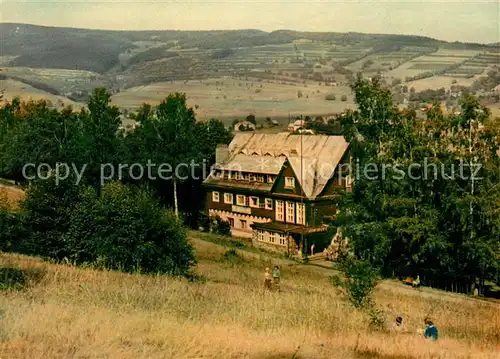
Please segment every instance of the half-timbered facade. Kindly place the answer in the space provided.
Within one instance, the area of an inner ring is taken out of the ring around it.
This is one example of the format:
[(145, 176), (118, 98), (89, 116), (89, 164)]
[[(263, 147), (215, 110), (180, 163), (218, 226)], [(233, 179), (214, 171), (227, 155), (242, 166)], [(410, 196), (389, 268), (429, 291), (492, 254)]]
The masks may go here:
[[(298, 135), (287, 133), (271, 134), (237, 133), (230, 145), (218, 145), (216, 152), (216, 165), (210, 176), (203, 182), (207, 192), (207, 211), (210, 216), (218, 216), (230, 223), (232, 235), (251, 238), (255, 245), (291, 253), (296, 252), (303, 244), (306, 250), (314, 240), (315, 234), (326, 233), (325, 218), (334, 216), (336, 212), (337, 189), (349, 186), (348, 178), (338, 170), (348, 161), (347, 151), (348, 145), (343, 136), (309, 135)], [(330, 243), (321, 243), (319, 239), (315, 250), (321, 250)]]

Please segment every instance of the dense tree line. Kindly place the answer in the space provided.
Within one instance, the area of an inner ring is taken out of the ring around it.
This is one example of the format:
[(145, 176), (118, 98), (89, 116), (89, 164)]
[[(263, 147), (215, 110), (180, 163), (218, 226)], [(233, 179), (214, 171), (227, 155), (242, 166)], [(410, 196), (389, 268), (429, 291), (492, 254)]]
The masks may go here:
[(499, 281), (500, 253), (500, 163), (498, 155), (500, 134), (500, 123), (491, 119), (488, 109), (481, 106), (475, 98), (467, 95), (461, 99), (461, 115), (445, 117), (435, 105), (424, 121), (418, 120), (413, 110), (401, 111), (395, 106), (390, 92), (382, 87), (376, 79), (372, 82), (358, 78), (353, 88), (358, 109), (347, 114), (342, 121), (344, 135), (351, 143), (354, 183), (352, 192), (344, 195), (340, 204), (341, 212), (334, 223), (343, 227), (357, 258), (369, 261), (387, 276), (420, 275), (426, 284), (468, 293), (475, 282), (482, 287), (485, 280)]
[[(28, 196), (16, 213), (0, 205), (0, 250), (31, 254), (80, 264), (91, 263), (122, 270), (187, 274), (195, 260), (183, 225), (210, 227), (210, 223), (199, 216), (204, 196), (200, 183), (215, 160), (215, 148), (218, 143), (229, 143), (232, 136), (218, 120), (199, 122), (182, 94), (171, 94), (157, 106), (143, 105), (135, 116), (138, 126), (132, 133), (120, 130), (120, 110), (110, 104), (110, 95), (105, 89), (97, 89), (90, 95), (87, 108), (75, 113), (71, 108), (50, 109), (44, 101), (24, 103), (17, 99), (0, 107), (0, 176), (20, 182), (26, 186)], [(351, 143), (352, 163), (362, 171), (351, 171), (354, 181), (352, 193), (342, 193), (339, 203), (341, 210), (333, 224), (342, 227), (356, 257), (381, 269), (384, 275), (420, 275), (426, 284), (461, 291), (469, 291), (473, 282), (498, 281), (500, 246), (500, 161), (498, 156), (500, 132), (500, 124), (490, 119), (489, 111), (468, 95), (462, 98), (460, 115), (444, 116), (437, 105), (429, 111), (425, 121), (418, 120), (413, 109), (400, 111), (394, 103), (391, 93), (374, 78), (371, 82), (358, 77), (353, 86), (357, 109), (326, 123), (320, 118), (306, 120), (310, 127), (324, 133), (344, 135)], [(22, 173), (25, 163), (47, 163), (51, 168), (46, 180), (37, 179), (27, 182)], [(58, 162), (74, 165), (80, 172), (72, 171), (65, 180), (57, 182)], [(147, 169), (149, 163), (155, 164), (147, 175), (140, 176), (128, 167), (118, 170), (120, 164), (140, 164)], [(174, 168), (181, 163), (176, 177), (162, 179), (158, 165), (164, 163)], [(114, 173), (105, 172), (107, 180), (101, 181), (101, 164), (109, 164)], [(214, 227), (227, 233), (227, 226), (216, 219)], [(454, 167), (455, 177), (449, 178)]]
[[(232, 136), (218, 120), (198, 122), (192, 109), (187, 107), (185, 95), (179, 93), (171, 94), (155, 108), (145, 104), (135, 116), (139, 126), (132, 133), (121, 130), (120, 110), (110, 103), (110, 95), (104, 88), (98, 88), (90, 96), (87, 107), (76, 113), (70, 108), (52, 109), (43, 101), (25, 103), (16, 98), (0, 107), (0, 177), (14, 180), (26, 187), (26, 198), (17, 212), (12, 212), (0, 205), (0, 249), (60, 260), (68, 260), (76, 264), (90, 263), (128, 271), (162, 272), (186, 274), (194, 261), (192, 250), (187, 241), (184, 224), (197, 228), (204, 197), (201, 190), (201, 183), (215, 160), (216, 143), (230, 143)], [(30, 163), (35, 165), (46, 164), (42, 171), (36, 173), (33, 168), (23, 173), (23, 166)], [(157, 166), (142, 174), (133, 171), (131, 167), (147, 169), (149, 163)], [(158, 173), (161, 163), (171, 169), (165, 173)]]

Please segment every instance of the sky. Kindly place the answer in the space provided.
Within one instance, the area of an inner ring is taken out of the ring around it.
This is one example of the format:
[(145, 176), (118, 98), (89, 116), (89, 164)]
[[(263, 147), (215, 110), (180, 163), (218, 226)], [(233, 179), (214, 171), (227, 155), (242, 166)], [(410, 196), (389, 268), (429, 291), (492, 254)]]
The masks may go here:
[(122, 30), (169, 30), (258, 29), (268, 31), (283, 29), (307, 31), (382, 33), (417, 35), (427, 36), (448, 41), (491, 43), (500, 41), (500, 1), (484, 0), (426, 0), (422, 1), (392, 0), (379, 1), (367, 0), (344, 0), (338, 1), (316, 0), (222, 0), (218, 1), (208, 0), (102, 0), (98, 1), (46, 0), (35, 1), (0, 0), (0, 21), (35, 24), (39, 25)]

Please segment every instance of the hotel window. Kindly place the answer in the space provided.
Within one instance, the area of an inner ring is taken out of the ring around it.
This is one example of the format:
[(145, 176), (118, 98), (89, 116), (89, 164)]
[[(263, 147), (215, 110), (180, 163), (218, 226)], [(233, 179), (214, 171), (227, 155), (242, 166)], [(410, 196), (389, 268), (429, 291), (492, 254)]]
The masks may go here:
[(225, 193), (224, 196), (224, 203), (229, 204), (233, 204), (233, 194), (231, 193)]
[(264, 239), (264, 232), (261, 230), (260, 229), (257, 233), (257, 238), (259, 241), (263, 241)]
[(242, 229), (246, 229), (247, 227), (247, 221), (245, 220), (240, 220), (241, 226)]
[(244, 180), (244, 176), (243, 173), (239, 172), (237, 174), (237, 179), (240, 180)]
[(265, 201), (265, 209), (272, 210), (273, 208), (272, 203), (272, 199), (268, 198), (266, 198)]
[(237, 195), (236, 200), (237, 205), (241, 206), (245, 206), (246, 202), (245, 197), (244, 195)]
[(285, 177), (285, 188), (294, 188), (295, 186), (295, 178), (293, 177)]
[(286, 221), (289, 223), (293, 223), (295, 220), (295, 207), (294, 202), (286, 202)]
[(259, 198), (257, 197), (249, 197), (250, 201), (250, 207), (258, 208), (259, 206)]
[(287, 240), (286, 234), (282, 233), (280, 233), (279, 236), (279, 244), (282, 245), (286, 245), (287, 243), (286, 238)]
[(229, 217), (228, 220), (229, 224), (231, 228), (234, 228), (234, 219)]
[(212, 192), (212, 198), (213, 202), (219, 202), (219, 192), (214, 192), (216, 191)]
[(250, 174), (249, 176), (249, 180), (254, 182), (258, 179), (256, 179), (256, 175), (254, 174)]
[(273, 183), (274, 181), (274, 177), (270, 175), (267, 175), (267, 182), (269, 183)]
[(264, 176), (262, 175), (258, 175), (257, 177), (257, 181), (260, 182), (264, 182)]
[(298, 224), (305, 225), (305, 204), (303, 203), (296, 203), (296, 223)]
[(279, 221), (284, 221), (284, 202), (281, 200), (276, 200), (276, 220)]
[(277, 233), (270, 233), (270, 243), (275, 243), (276, 241)]

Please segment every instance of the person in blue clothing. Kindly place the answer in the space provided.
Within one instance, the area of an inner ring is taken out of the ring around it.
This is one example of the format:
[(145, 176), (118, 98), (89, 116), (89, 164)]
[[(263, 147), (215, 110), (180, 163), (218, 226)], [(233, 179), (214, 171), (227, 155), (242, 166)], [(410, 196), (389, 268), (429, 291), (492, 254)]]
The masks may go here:
[(438, 339), (438, 330), (430, 319), (431, 318), (426, 318), (425, 320), (426, 328), (424, 333), (424, 337), (427, 338), (429, 338), (435, 341)]

